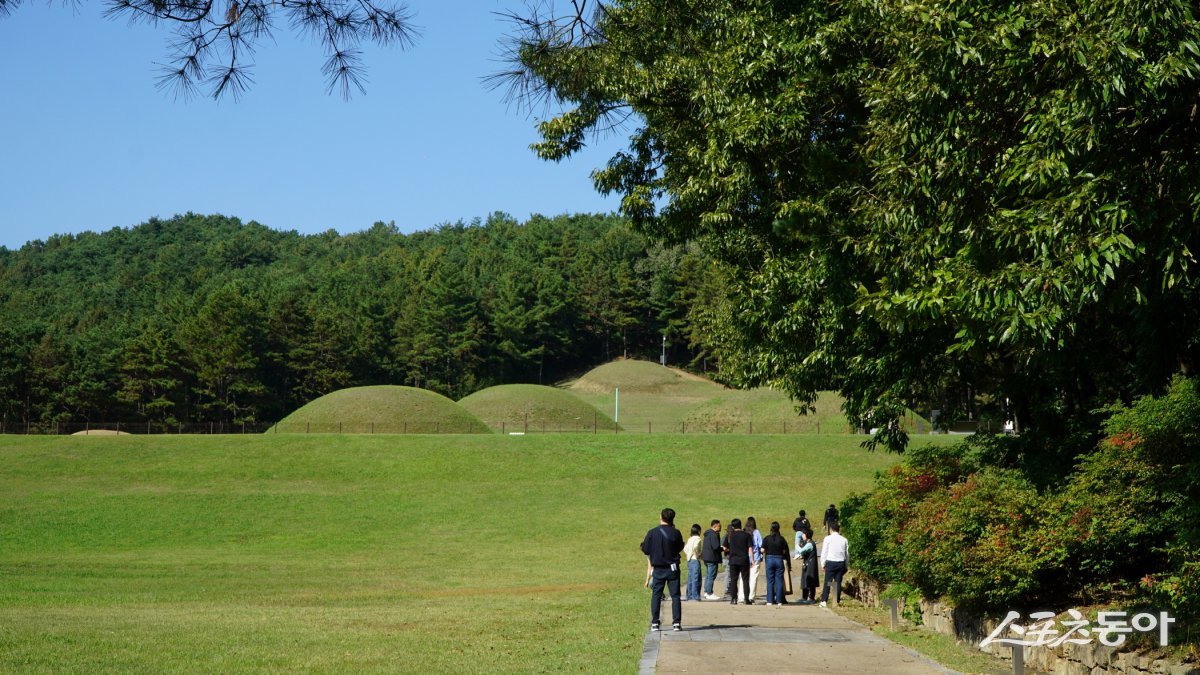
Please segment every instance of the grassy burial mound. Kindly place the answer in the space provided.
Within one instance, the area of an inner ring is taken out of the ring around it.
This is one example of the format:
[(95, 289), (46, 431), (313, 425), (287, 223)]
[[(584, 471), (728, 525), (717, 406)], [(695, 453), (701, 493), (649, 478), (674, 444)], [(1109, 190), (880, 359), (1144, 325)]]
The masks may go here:
[(323, 396), (308, 403), (275, 425), (268, 433), (490, 433), (487, 425), (449, 398), (427, 390), (404, 386), (381, 385), (343, 389)]
[(511, 384), (495, 386), (472, 394), (459, 401), (459, 405), (489, 426), (494, 431), (522, 432), (561, 431), (592, 431), (594, 427), (599, 430), (613, 431), (613, 421), (610, 417), (566, 390), (546, 386), (526, 384)]
[(683, 430), (700, 432), (773, 433), (845, 433), (850, 429), (841, 408), (843, 399), (836, 392), (821, 392), (815, 404), (816, 410), (804, 416), (796, 412), (796, 405), (785, 393), (766, 388), (749, 390), (727, 390), (720, 395), (691, 409), (683, 421)]
[(728, 391), (725, 387), (702, 377), (647, 361), (633, 360), (621, 360), (599, 366), (565, 386), (572, 392), (588, 403), (611, 415), (617, 402), (613, 391), (619, 387), (619, 422), (621, 427), (633, 431), (680, 431), (682, 423), (691, 409)]
[(714, 392), (722, 390), (722, 386), (704, 378), (675, 368), (665, 367), (653, 362), (641, 360), (618, 360), (596, 367), (567, 386), (575, 392), (611, 394), (616, 386), (624, 393), (688, 393), (700, 396), (711, 396)]

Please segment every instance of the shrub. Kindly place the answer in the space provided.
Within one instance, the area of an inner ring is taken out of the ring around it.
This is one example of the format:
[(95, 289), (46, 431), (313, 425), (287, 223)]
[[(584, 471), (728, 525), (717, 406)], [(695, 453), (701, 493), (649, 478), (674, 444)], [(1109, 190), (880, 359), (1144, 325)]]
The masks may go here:
[(1028, 534), (1040, 528), (1044, 513), (1036, 489), (1015, 470), (988, 467), (969, 476), (963, 481), (931, 493), (915, 509), (914, 517), (905, 529), (900, 577), (916, 585), (928, 597), (946, 596), (957, 604), (982, 609), (1009, 608), (1021, 598), (1038, 594), (1046, 569), (1055, 564), (1055, 551), (1041, 547), (1037, 538)]
[(1154, 606), (1171, 608), (1174, 616), (1186, 625), (1195, 625), (1196, 620), (1200, 618), (1200, 550), (1186, 545), (1171, 545), (1166, 550), (1169, 562), (1167, 571), (1143, 576), (1139, 584), (1141, 590)]
[[(989, 611), (1096, 602), (1144, 602), (1169, 609), (1183, 621), (1200, 620), (1200, 388), (1196, 380), (1177, 379), (1161, 397), (1143, 397), (1129, 406), (1116, 405), (1104, 410), (1103, 439), (1075, 461), (1073, 473), (1051, 475), (1031, 454), (1038, 442), (980, 437), (955, 446), (914, 449), (899, 466), (877, 476), (875, 490), (848, 501), (845, 516), (856, 567), (880, 581), (910, 584), (927, 597), (944, 597), (960, 605)], [(1050, 459), (1069, 457), (1087, 433), (1080, 431)]]
[(840, 514), (844, 525), (844, 532), (851, 542), (856, 567), (875, 579), (884, 582), (900, 581), (901, 564), (906, 555), (902, 548), (906, 527), (917, 507), (929, 494), (959, 480), (964, 473), (963, 445), (948, 446), (931, 446), (911, 450), (905, 457), (905, 462), (877, 475), (875, 488), (871, 493), (854, 495), (844, 500)]
[(900, 616), (914, 625), (923, 625), (923, 616), (919, 603), (921, 596), (920, 590), (904, 582), (896, 582), (888, 586), (879, 596), (883, 599), (895, 599), (900, 601)]

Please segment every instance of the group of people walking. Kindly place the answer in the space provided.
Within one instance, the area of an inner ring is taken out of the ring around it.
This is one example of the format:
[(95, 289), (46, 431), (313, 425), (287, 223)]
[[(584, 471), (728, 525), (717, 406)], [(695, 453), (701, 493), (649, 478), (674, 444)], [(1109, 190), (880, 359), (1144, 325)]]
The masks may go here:
[[(640, 547), (648, 562), (646, 586), (651, 588), (651, 630), (660, 630), (660, 613), (664, 590), (669, 593), (672, 605), (673, 630), (681, 630), (680, 566), (687, 561), (687, 601), (727, 600), (732, 604), (754, 605), (760, 571), (765, 569), (767, 606), (791, 605), (785, 597), (792, 593), (792, 563), (800, 561), (800, 604), (816, 604), (816, 587), (820, 584), (819, 564), (824, 561), (825, 581), (819, 606), (826, 607), (831, 582), (835, 589), (835, 599), (840, 602), (841, 584), (848, 562), (848, 542), (841, 536), (836, 506), (831, 503), (822, 524), (826, 532), (819, 549), (810, 523), (803, 509), (793, 522), (794, 546), (780, 533), (780, 523), (772, 522), (765, 538), (752, 515), (744, 523), (736, 517), (729, 522), (729, 531), (722, 537), (722, 522), (715, 518), (703, 533), (700, 524), (693, 524), (687, 542), (674, 526), (675, 510), (668, 508), (662, 509), (659, 526), (648, 531)], [(720, 564), (725, 564), (728, 583), (723, 597), (715, 593), (715, 582)], [(701, 563), (706, 571), (701, 575)]]

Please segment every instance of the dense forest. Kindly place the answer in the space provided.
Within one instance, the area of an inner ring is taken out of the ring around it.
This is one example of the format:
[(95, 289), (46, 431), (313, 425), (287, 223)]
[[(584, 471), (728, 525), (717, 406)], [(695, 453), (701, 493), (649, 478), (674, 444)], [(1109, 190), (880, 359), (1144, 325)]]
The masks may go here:
[(273, 421), (315, 397), (346, 386), (406, 383), (457, 398), (496, 383), (550, 383), (617, 356), (658, 358), (665, 337), (669, 363), (705, 368), (712, 357), (702, 329), (723, 296), (722, 272), (697, 247), (654, 245), (614, 215), (535, 216), (523, 223), (498, 212), (482, 222), (460, 223), (406, 235), (384, 222), (358, 233), (301, 235), (221, 216), (186, 215), (98, 233), (56, 236), (0, 253), (0, 424), (44, 429), (63, 422), (235, 423)]

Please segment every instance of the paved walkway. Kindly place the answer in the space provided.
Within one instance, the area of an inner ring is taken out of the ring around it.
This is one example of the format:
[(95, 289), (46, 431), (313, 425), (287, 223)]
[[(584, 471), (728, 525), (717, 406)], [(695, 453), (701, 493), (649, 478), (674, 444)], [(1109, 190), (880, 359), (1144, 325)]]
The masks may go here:
[(648, 632), (639, 671), (643, 675), (658, 673), (850, 673), (941, 674), (953, 672), (903, 647), (874, 634), (867, 628), (814, 605), (767, 606), (760, 597), (754, 605), (730, 605), (728, 601), (683, 602), (682, 632), (670, 631), (670, 601), (665, 597), (663, 605), (663, 632)]

